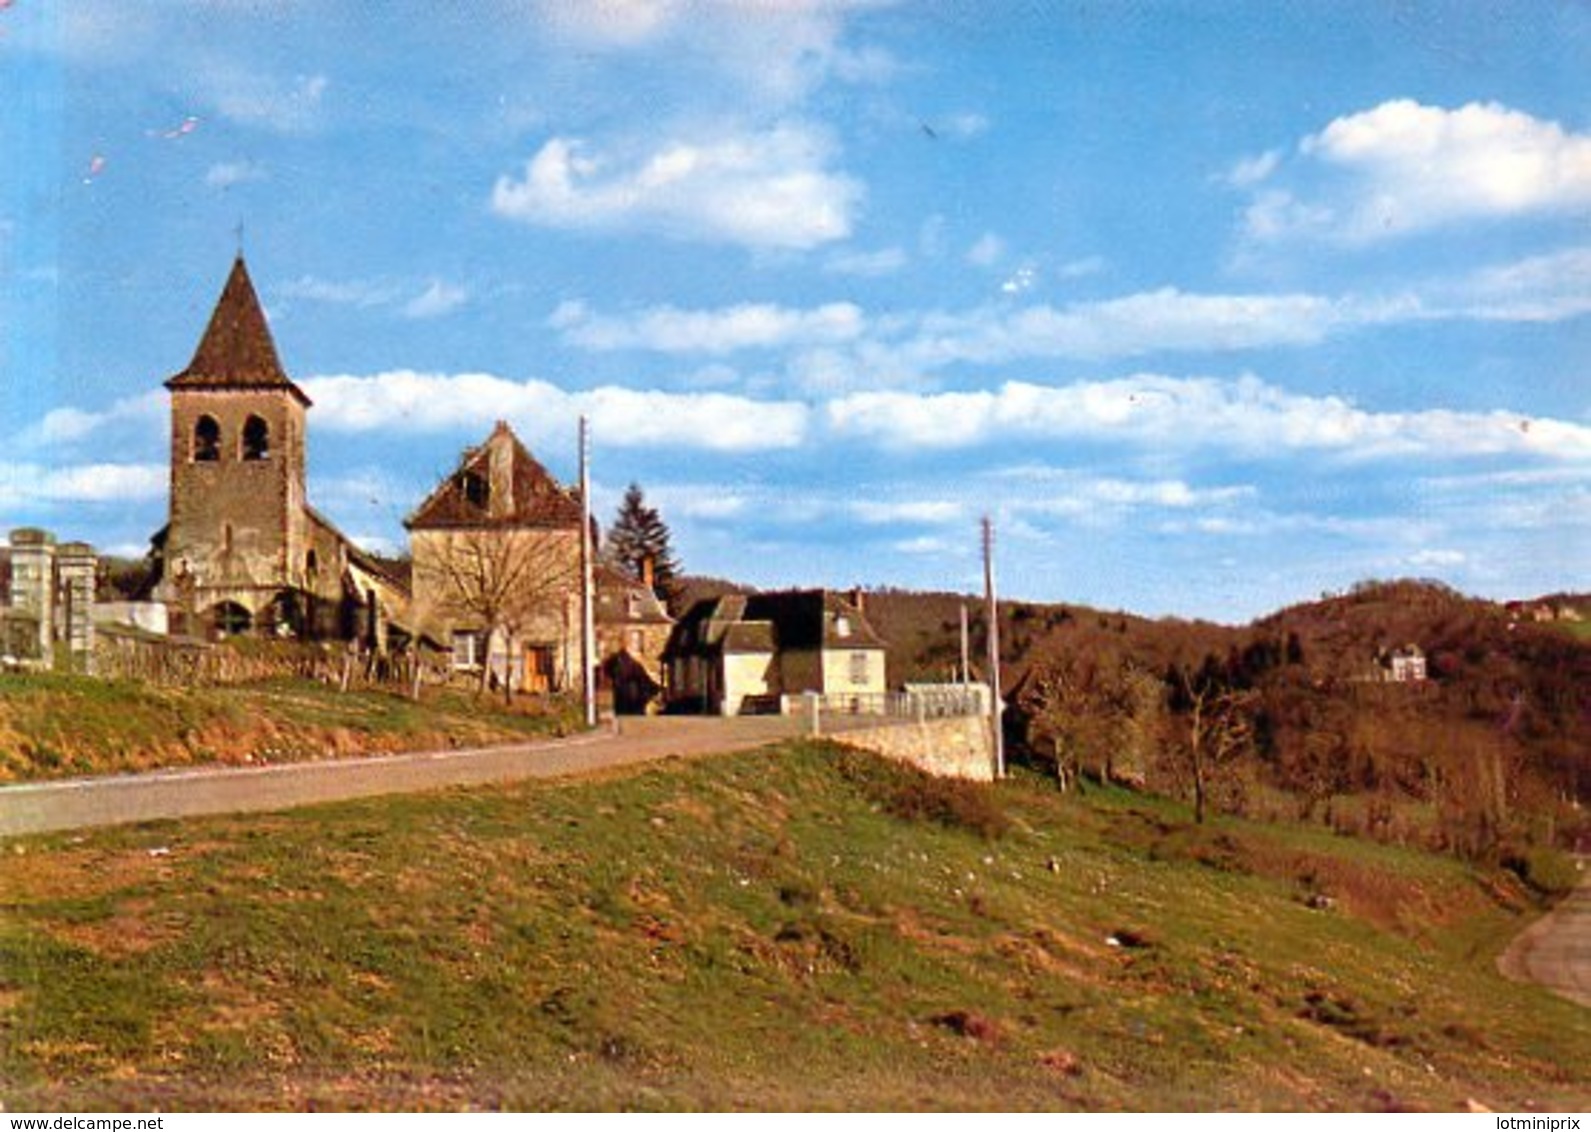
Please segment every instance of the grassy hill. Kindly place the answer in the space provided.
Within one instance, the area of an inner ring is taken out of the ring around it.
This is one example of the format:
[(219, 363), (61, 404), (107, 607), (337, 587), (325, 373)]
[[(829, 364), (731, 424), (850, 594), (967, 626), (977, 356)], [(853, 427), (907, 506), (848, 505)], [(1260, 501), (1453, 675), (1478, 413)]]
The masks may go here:
[(496, 699), (477, 698), (447, 689), (427, 688), (421, 703), (389, 692), (352, 690), (346, 693), (313, 681), (280, 679), (232, 687), (160, 687), (133, 681), (110, 681), (70, 675), (0, 674), (0, 782), (92, 774), (121, 773), (199, 764), (256, 765), (351, 755), (504, 743), (573, 729), (578, 723), (578, 709), (523, 699), (509, 709)]
[(11, 1110), (255, 1107), (1360, 1109), (1585, 1108), (1591, 1100), (1591, 1034), (1582, 1008), (1500, 978), (1492, 960), (1537, 907), (1510, 874), (1310, 829), (1225, 820), (1195, 828), (1182, 805), (1112, 790), (1060, 796), (1048, 781), (1023, 774), (995, 788), (951, 785), (827, 745), (795, 744), (770, 752), (658, 766), (625, 776), (363, 801), (275, 815), (210, 819), (14, 841), (0, 861), (0, 1099)]

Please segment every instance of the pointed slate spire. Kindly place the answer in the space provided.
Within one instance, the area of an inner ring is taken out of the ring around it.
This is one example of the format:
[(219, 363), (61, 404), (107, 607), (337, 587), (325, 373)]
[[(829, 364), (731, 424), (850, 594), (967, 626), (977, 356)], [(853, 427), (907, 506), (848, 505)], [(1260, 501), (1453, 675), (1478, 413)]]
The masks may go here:
[(205, 331), (188, 367), (165, 382), (167, 389), (286, 389), (307, 406), (311, 402), (286, 374), (281, 365), (264, 313), (240, 252), (234, 264)]

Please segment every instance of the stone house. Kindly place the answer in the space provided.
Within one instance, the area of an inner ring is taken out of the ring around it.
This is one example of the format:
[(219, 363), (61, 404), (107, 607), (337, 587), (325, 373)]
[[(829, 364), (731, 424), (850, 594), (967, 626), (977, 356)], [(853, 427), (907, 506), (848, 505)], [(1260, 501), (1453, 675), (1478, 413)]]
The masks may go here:
[(491, 682), (527, 692), (557, 691), (580, 687), (580, 568), (582, 508), (577, 490), (562, 487), (522, 444), (506, 422), (500, 421), (482, 444), (466, 450), (456, 470), (444, 479), (404, 522), (410, 536), (414, 617), (432, 636), (450, 646), (454, 671), (485, 674)]
[(594, 568), (595, 600), (594, 618), (598, 655), (601, 659), (598, 678), (599, 692), (610, 694), (615, 712), (622, 714), (640, 714), (661, 704), (667, 676), (663, 658), (675, 623), (646, 577), (638, 579), (603, 562)]
[(305, 478), (308, 398), (284, 370), (242, 255), (238, 255), (189, 365), (164, 383), (170, 395), (170, 498), (167, 525), (152, 538), (155, 567), (153, 597), (169, 606), (174, 630), (197, 636), (248, 634), (310, 639), (341, 638), (379, 651), (408, 640), (406, 590), (401, 580), (349, 540), (308, 504)]
[(727, 715), (779, 710), (783, 697), (806, 693), (862, 699), (882, 696), (887, 690), (887, 647), (866, 620), (860, 592), (845, 596), (826, 590), (801, 590), (747, 595), (728, 595), (698, 602), (678, 622), (666, 652), (669, 703), (678, 709)]

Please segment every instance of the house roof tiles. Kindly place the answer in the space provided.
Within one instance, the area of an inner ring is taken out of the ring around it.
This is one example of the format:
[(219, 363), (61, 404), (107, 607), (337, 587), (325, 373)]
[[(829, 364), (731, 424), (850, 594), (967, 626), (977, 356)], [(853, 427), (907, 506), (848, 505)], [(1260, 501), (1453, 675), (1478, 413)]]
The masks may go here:
[(456, 471), (435, 488), (429, 497), (404, 521), (409, 530), (460, 528), (503, 527), (579, 528), (582, 516), (578, 490), (564, 488), (525, 448), (506, 423), (500, 420), (484, 444), (466, 450)]

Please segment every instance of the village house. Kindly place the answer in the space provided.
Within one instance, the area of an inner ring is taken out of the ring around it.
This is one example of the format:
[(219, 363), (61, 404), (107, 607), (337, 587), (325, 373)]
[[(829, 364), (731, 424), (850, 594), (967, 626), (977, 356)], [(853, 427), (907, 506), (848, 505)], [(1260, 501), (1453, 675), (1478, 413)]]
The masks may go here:
[(669, 703), (677, 709), (727, 715), (779, 711), (786, 697), (810, 693), (870, 705), (887, 691), (886, 646), (866, 620), (860, 591), (846, 597), (828, 590), (802, 590), (746, 595), (727, 595), (698, 602), (679, 620), (666, 652)]
[(410, 536), (414, 614), (432, 635), (450, 645), (454, 671), (480, 673), (490, 682), (526, 692), (551, 692), (580, 686), (581, 503), (577, 492), (563, 487), (529, 453), (505, 421), (499, 421), (484, 443), (466, 450), (456, 470), (443, 480), (404, 522)]
[[(564, 487), (532, 456), (505, 421), (499, 421), (484, 443), (466, 450), (457, 466), (405, 522), (410, 537), (414, 617), (430, 635), (450, 645), (453, 671), (484, 676), (489, 683), (527, 692), (546, 693), (579, 688), (581, 653), (581, 502), (577, 489)], [(599, 682), (621, 712), (641, 712), (657, 698), (664, 681), (662, 654), (674, 622), (647, 584), (601, 564), (594, 566), (594, 615)]]
[(638, 579), (604, 562), (595, 566), (595, 628), (600, 662), (598, 691), (610, 697), (617, 714), (640, 714), (661, 706), (667, 677), (663, 658), (675, 623), (656, 593), (649, 570), (643, 565), (643, 577)]
[(408, 594), (401, 580), (349, 540), (308, 504), (305, 479), (308, 397), (285, 373), (242, 255), (238, 256), (189, 365), (164, 383), (170, 395), (170, 495), (167, 525), (153, 537), (153, 596), (169, 608), (174, 631), (199, 636), (258, 635), (307, 639), (341, 638), (379, 652), (406, 642), (412, 635), (407, 623)]
[(1412, 643), (1399, 648), (1379, 650), (1376, 656), (1376, 669), (1382, 682), (1399, 683), (1417, 683), (1427, 680), (1427, 659), (1420, 647)]

